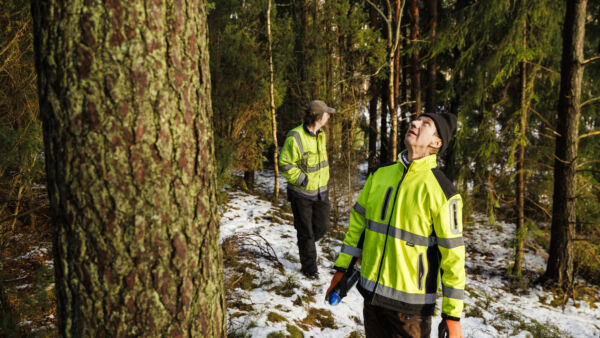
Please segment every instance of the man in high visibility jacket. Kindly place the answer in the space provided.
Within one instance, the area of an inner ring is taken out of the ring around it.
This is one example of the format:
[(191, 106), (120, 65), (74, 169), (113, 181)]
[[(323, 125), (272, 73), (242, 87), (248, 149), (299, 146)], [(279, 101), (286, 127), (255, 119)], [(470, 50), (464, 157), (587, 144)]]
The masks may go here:
[(446, 148), (456, 125), (456, 117), (451, 114), (422, 114), (412, 122), (404, 140), (407, 149), (400, 154), (400, 161), (380, 167), (370, 174), (351, 213), (349, 226), (339, 255), (335, 263), (336, 272), (325, 298), (339, 281), (352, 262), (361, 259), (360, 276), (357, 288), (364, 298), (364, 324), (367, 337), (429, 337), (431, 330), (431, 317), (434, 312), (437, 289), (441, 278), (443, 292), (442, 319), (439, 328), (451, 337), (462, 337), (460, 318), (463, 308), (463, 297), (466, 278), (465, 269), (465, 248), (462, 235), (462, 200), (453, 185), (437, 167), (437, 154)]
[(323, 237), (329, 226), (329, 201), (327, 193), (327, 185), (329, 178), (329, 169), (326, 148), (326, 137), (321, 128), (327, 124), (330, 114), (334, 113), (335, 109), (328, 107), (323, 101), (315, 100), (310, 103), (305, 112), (304, 123), (289, 132), (283, 145), (279, 159), (280, 171), (287, 180), (287, 193), (292, 209), (297, 236), (301, 266), (301, 270), (306, 277), (313, 279), (318, 277), (316, 242)]

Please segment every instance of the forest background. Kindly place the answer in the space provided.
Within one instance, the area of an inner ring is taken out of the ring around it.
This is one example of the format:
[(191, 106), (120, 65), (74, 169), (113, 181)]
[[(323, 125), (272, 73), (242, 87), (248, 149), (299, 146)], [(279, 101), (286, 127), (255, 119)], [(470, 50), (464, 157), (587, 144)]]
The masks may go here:
[[(577, 62), (583, 73), (575, 115), (561, 116), (559, 103), (563, 60), (566, 2), (557, 0), (472, 1), (416, 0), (319, 1), (221, 0), (208, 3), (208, 26), (214, 138), (218, 188), (235, 185), (252, 190), (255, 171), (273, 164), (273, 156), (289, 130), (301, 123), (304, 109), (310, 100), (321, 99), (337, 110), (326, 129), (331, 177), (332, 221), (337, 224), (353, 203), (358, 164), (368, 160), (370, 170), (395, 159), (401, 149), (403, 136), (411, 119), (423, 112), (447, 112), (458, 115), (458, 129), (452, 144), (439, 162), (464, 198), (466, 228), (474, 211), (488, 214), (491, 228), (499, 218), (518, 224), (514, 235), (515, 261), (505, 272), (515, 278), (549, 280), (568, 297), (576, 275), (596, 284), (600, 283), (600, 141), (600, 2), (590, 1), (584, 14), (583, 59)], [(35, 276), (41, 281), (39, 291), (25, 297), (11, 286), (17, 278), (6, 258), (15, 250), (14, 233), (25, 231), (43, 233), (50, 242), (49, 202), (45, 192), (44, 149), (38, 103), (37, 78), (34, 65), (32, 18), (29, 1), (7, 0), (0, 13), (0, 85), (0, 313), (21, 317), (23, 313), (39, 311), (39, 301), (51, 308), (53, 296), (46, 291), (53, 274), (41, 269)], [(551, 242), (570, 248), (569, 259), (556, 258), (544, 276), (521, 276), (522, 242), (529, 237), (553, 254)], [(569, 173), (556, 167), (566, 163), (574, 169), (569, 194), (557, 196), (555, 183)], [(561, 140), (568, 137), (566, 125), (576, 119), (575, 137), (578, 148), (566, 158)], [(571, 208), (556, 208), (557, 203), (573, 203), (573, 215), (565, 215)], [(2, 325), (9, 325), (11, 317), (3, 314)], [(243, 170), (244, 180), (232, 174)], [(34, 307), (27, 297), (38, 300)]]

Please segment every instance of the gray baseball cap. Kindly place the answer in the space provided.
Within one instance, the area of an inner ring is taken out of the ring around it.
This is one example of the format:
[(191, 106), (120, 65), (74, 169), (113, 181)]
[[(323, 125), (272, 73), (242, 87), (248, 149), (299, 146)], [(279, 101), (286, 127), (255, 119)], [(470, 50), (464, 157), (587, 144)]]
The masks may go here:
[(335, 109), (330, 107), (328, 107), (326, 103), (320, 100), (313, 100), (315, 101), (311, 101), (306, 110), (306, 112), (311, 114), (316, 115), (326, 112), (331, 114), (335, 113)]

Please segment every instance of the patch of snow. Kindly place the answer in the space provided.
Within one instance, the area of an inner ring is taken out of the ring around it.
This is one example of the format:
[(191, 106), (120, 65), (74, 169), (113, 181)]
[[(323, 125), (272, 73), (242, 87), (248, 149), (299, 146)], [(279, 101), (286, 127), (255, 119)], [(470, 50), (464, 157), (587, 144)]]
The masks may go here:
[(41, 246), (35, 246), (27, 253), (23, 255), (16, 258), (14, 259), (17, 260), (25, 260), (35, 258), (41, 256), (48, 255), (49, 251), (49, 249), (45, 247)]

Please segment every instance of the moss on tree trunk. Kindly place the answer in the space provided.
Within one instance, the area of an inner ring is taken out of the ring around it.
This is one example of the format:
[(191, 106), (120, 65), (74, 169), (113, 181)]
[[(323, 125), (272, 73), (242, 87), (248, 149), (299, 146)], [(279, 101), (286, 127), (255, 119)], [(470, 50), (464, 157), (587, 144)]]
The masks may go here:
[(45, 152), (53, 226), (59, 332), (66, 336), (225, 336), (225, 324), (222, 262), (216, 211), (214, 155), (211, 124), (211, 109), (205, 1), (118, 1), (77, 0), (67, 1), (32, 1), (41, 114), (44, 128)]

